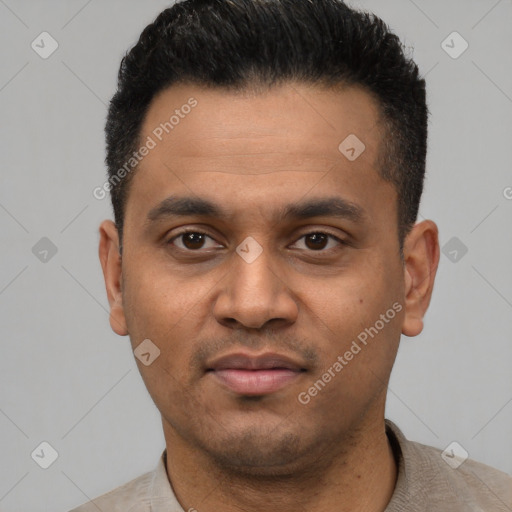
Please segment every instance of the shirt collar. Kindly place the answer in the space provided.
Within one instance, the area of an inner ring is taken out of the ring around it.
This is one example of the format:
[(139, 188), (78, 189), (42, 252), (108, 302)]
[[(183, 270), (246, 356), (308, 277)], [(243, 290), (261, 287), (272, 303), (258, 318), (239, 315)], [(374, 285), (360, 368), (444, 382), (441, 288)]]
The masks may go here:
[(172, 512), (184, 512), (181, 506), (177, 500), (168, 478), (166, 466), (166, 450), (164, 450), (159, 460), (158, 464), (153, 473), (149, 487), (150, 505), (150, 512), (168, 512), (172, 510)]

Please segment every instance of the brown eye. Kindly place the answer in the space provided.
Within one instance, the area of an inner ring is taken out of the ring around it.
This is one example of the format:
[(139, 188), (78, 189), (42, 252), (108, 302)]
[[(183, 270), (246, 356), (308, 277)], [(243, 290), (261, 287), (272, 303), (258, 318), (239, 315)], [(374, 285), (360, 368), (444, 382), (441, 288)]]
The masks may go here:
[(313, 233), (305, 236), (305, 243), (308, 248), (314, 250), (320, 250), (326, 247), (329, 240), (329, 236), (323, 233)]
[(343, 240), (327, 232), (310, 232), (300, 237), (293, 245), (296, 248), (305, 251), (312, 251), (324, 254), (330, 253), (331, 251), (343, 248), (341, 247), (348, 244)]
[(187, 233), (182, 236), (183, 245), (188, 249), (198, 249), (202, 248), (205, 242), (205, 235), (198, 233)]
[(175, 236), (166, 243), (184, 251), (198, 251), (202, 249), (212, 249), (219, 246), (211, 236), (201, 232), (187, 231), (188, 232), (183, 232)]

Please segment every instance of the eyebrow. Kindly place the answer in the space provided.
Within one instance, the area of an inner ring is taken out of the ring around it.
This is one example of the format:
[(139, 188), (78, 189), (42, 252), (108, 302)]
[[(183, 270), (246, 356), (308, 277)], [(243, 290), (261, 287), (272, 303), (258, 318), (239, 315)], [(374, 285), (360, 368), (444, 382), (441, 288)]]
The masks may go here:
[[(348, 200), (338, 197), (329, 197), (318, 199), (311, 199), (286, 205), (279, 210), (276, 216), (280, 221), (292, 219), (296, 220), (324, 216), (346, 219), (355, 223), (362, 223), (367, 217), (365, 210), (360, 206)], [(229, 218), (228, 212), (219, 205), (203, 198), (170, 196), (150, 211), (147, 216), (147, 223), (153, 223), (171, 217), (202, 216), (223, 219)]]

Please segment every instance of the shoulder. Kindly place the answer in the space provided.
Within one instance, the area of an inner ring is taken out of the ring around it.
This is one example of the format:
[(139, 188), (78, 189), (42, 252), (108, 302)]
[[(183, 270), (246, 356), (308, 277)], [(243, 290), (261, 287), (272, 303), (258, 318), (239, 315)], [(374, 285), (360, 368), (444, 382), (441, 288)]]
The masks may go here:
[[(387, 419), (386, 424), (395, 437), (395, 448), (399, 446), (399, 475), (396, 488), (391, 503), (395, 500), (398, 504), (407, 497), (410, 502), (423, 503), (417, 510), (433, 510), (442, 509), (454, 511), (468, 511), (481, 512), (485, 511), (508, 512), (512, 509), (512, 476), (489, 466), (470, 459), (459, 458), (452, 450), (444, 452), (437, 448), (407, 440), (397, 426)], [(399, 506), (388, 510), (403, 510)]]
[(455, 459), (452, 452), (444, 452), (437, 448), (423, 445), (419, 443), (411, 442), (411, 449), (419, 453), (430, 462), (429, 466), (431, 470), (435, 470), (446, 483), (446, 487), (463, 503), (467, 502), (478, 506), (483, 510), (510, 511), (512, 506), (512, 476), (494, 468), (471, 459), (450, 461)]
[(103, 510), (111, 512), (129, 512), (134, 505), (138, 505), (137, 512), (149, 511), (150, 504), (148, 491), (152, 480), (152, 472), (148, 472), (135, 479), (72, 510), (69, 512), (98, 512), (98, 510)]

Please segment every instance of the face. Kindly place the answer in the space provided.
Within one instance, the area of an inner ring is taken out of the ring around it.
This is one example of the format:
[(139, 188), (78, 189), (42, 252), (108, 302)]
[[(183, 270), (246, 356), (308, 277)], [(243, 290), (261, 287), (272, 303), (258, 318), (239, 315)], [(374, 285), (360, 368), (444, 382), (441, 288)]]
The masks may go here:
[(383, 417), (386, 387), (402, 333), (414, 335), (421, 331), (421, 319), (429, 301), (436, 261), (435, 224), (415, 227), (406, 244), (406, 265), (400, 260), (397, 233), (397, 195), (394, 187), (379, 176), (377, 162), (384, 132), (374, 100), (364, 91), (352, 87), (335, 91), (301, 84), (287, 84), (263, 93), (236, 93), (184, 85), (168, 88), (153, 100), (143, 126), (140, 139), (148, 148), (133, 177), (126, 206), (122, 260), (118, 260), (118, 238), (112, 222), (102, 224), (100, 252), (112, 310), (111, 325), (119, 335), (129, 334), (133, 350), (143, 351), (143, 362), (137, 360), (143, 379), (162, 416), (167, 443), (181, 443), (208, 456), (221, 465), (245, 471), (284, 471), (340, 449), (357, 431)]

